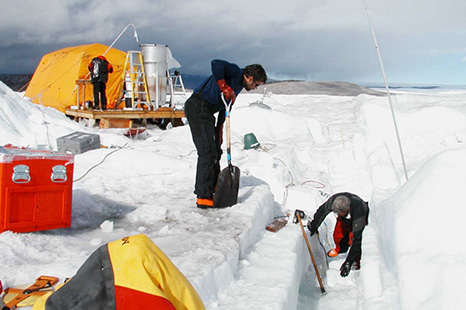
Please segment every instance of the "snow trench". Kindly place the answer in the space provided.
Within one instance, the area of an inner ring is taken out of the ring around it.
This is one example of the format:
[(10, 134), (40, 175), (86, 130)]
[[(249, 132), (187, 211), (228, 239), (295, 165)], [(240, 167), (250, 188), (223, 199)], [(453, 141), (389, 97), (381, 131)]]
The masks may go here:
[[(299, 224), (292, 224), (292, 216), (288, 219), (288, 224), (276, 233), (268, 231), (264, 228), (274, 220), (276, 210), (273, 196), (267, 186), (263, 185), (260, 191), (256, 186), (247, 199), (241, 201), (248, 191), (247, 187), (240, 187), (239, 203), (228, 212), (244, 214), (248, 210), (250, 222), (245, 225), (237, 237), (237, 248), (231, 251), (221, 263), (210, 266), (207, 273), (192, 280), (193, 283), (208, 309), (249, 309), (254, 308), (279, 309), (296, 309), (301, 279), (310, 264), (310, 258)], [(250, 291), (260, 291), (262, 294), (251, 294)]]

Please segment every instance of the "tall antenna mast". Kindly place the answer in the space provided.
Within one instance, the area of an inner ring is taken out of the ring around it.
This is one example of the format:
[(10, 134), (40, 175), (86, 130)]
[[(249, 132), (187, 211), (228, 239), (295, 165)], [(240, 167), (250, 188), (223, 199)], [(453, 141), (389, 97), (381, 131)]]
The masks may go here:
[(364, 5), (367, 16), (371, 30), (374, 42), (382, 72), (388, 99), (393, 120), (399, 147), (403, 166), (404, 173), (406, 181), (408, 181), (408, 177), (406, 167), (402, 146), (399, 133), (397, 124), (390, 93), (382, 60), (377, 41), (374, 29), (366, 0), (363, 0)]

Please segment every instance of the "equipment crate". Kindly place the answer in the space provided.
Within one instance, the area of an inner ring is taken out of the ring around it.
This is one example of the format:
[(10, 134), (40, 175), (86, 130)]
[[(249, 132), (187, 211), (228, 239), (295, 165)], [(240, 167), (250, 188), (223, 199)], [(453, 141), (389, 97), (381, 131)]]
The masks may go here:
[(7, 230), (15, 232), (27, 232), (69, 227), (71, 223), (72, 190), (74, 159), (74, 155), (53, 153), (45, 151), (14, 147), (8, 145), (0, 148), (0, 232)]
[(96, 134), (81, 132), (74, 132), (67, 135), (57, 138), (57, 145), (58, 151), (62, 153), (81, 154), (86, 152), (90, 150), (97, 149), (101, 148), (100, 139), (100, 135)]

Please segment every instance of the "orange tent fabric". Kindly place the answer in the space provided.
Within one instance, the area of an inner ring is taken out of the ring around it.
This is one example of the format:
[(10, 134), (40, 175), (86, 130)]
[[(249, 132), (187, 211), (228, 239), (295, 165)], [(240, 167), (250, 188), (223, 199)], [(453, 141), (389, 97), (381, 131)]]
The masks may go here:
[(205, 310), (205, 307), (199, 295), (189, 281), (161, 250), (152, 241), (149, 237), (143, 234), (138, 234), (114, 241), (100, 247), (93, 252), (73, 277), (54, 292), (50, 292), (38, 299), (32, 310), (82, 310), (101, 310), (105, 309), (126, 310), (152, 309), (163, 310)]
[[(83, 98), (83, 88), (78, 88), (76, 80), (83, 79), (90, 79), (87, 66), (94, 57), (103, 55), (109, 47), (98, 43), (64, 48), (43, 56), (32, 78), (26, 91), (25, 96), (30, 98), (35, 103), (52, 107), (64, 112), (66, 108), (73, 105), (77, 105), (78, 90), (81, 103), (89, 100), (93, 101), (93, 93), (92, 84), (86, 84), (84, 88), (84, 101)], [(113, 73), (109, 74), (109, 79), (107, 83), (106, 91), (108, 102), (108, 107), (113, 108), (120, 95), (119, 91), (122, 79), (126, 57), (126, 53), (117, 49), (112, 48), (104, 55), (112, 65), (114, 69)]]

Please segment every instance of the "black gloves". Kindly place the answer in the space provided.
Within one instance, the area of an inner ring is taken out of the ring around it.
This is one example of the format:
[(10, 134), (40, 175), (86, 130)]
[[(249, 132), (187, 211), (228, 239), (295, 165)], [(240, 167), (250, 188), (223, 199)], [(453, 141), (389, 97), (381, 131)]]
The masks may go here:
[(318, 229), (314, 227), (312, 227), (310, 219), (307, 224), (307, 226), (310, 232), (310, 236), (313, 236), (316, 232), (318, 235)]
[(345, 277), (349, 275), (351, 269), (351, 265), (353, 265), (347, 261), (345, 261), (341, 267), (340, 269), (340, 273), (341, 277)]

